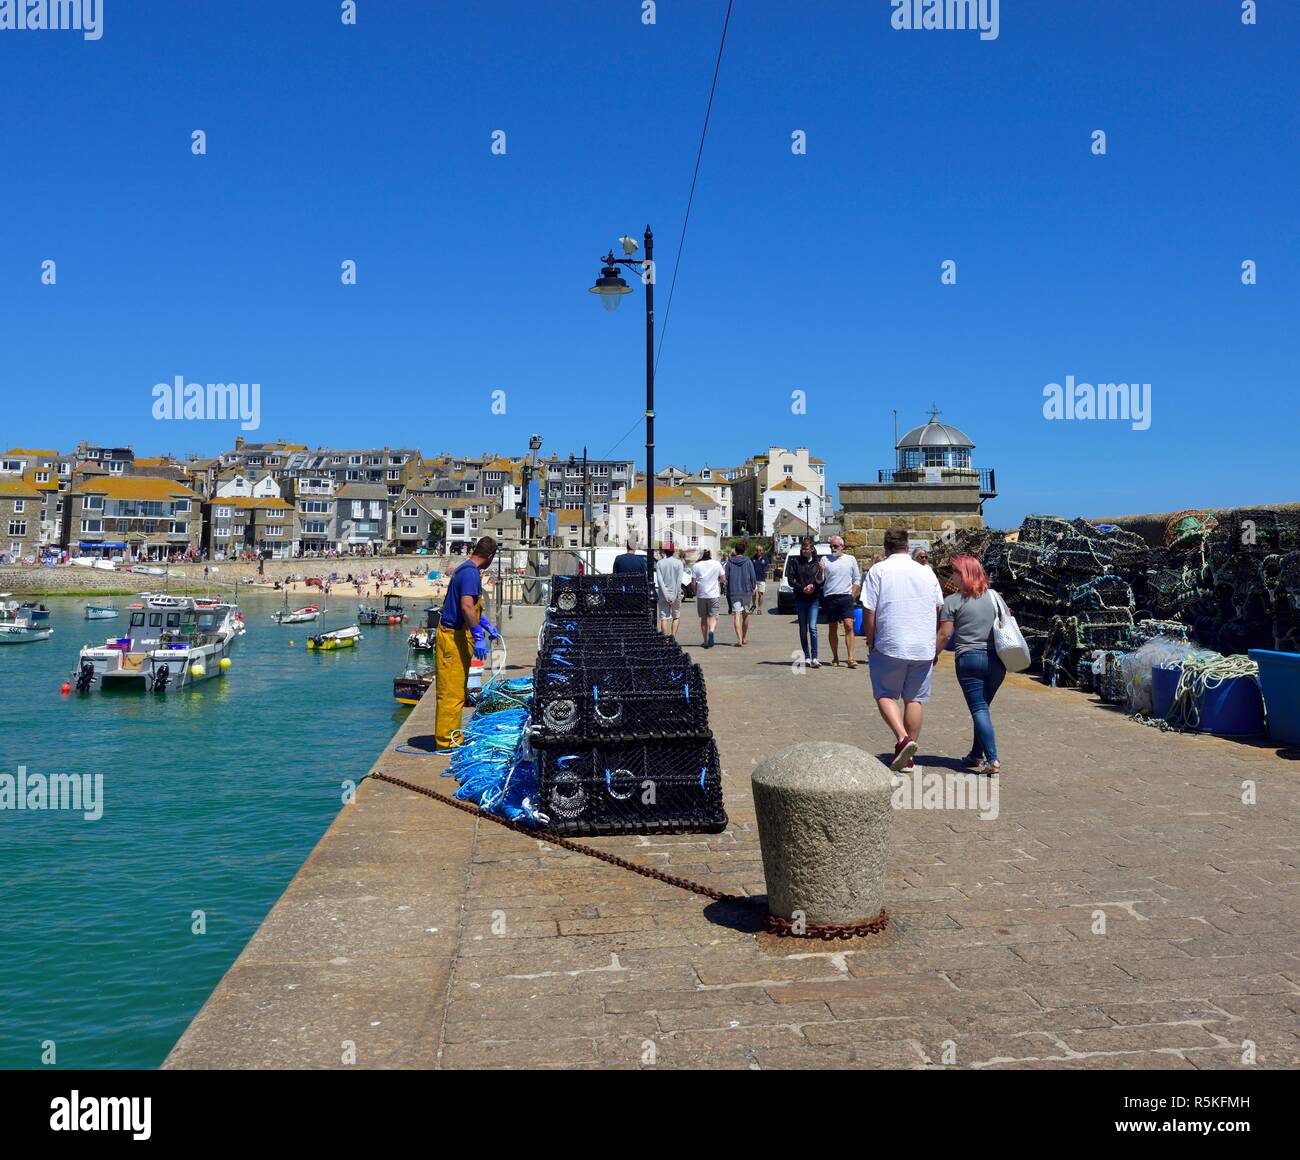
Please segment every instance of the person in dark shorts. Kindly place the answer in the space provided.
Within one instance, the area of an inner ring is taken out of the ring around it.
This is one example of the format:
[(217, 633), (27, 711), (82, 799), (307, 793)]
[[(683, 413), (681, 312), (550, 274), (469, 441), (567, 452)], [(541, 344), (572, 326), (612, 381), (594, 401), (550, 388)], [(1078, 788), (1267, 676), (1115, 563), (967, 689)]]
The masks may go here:
[(822, 616), (827, 622), (833, 666), (839, 665), (839, 650), (837, 631), (842, 628), (845, 642), (847, 668), (857, 668), (854, 652), (853, 606), (861, 590), (862, 575), (856, 559), (845, 553), (843, 537), (835, 536), (830, 541), (831, 557), (823, 562), (824, 577), (821, 601)]

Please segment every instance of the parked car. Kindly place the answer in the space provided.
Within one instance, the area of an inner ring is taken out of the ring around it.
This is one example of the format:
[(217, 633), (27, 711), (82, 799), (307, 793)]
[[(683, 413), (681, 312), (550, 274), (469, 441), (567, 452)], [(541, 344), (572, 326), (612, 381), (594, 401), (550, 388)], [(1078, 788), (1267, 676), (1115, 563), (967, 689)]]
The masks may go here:
[[(778, 588), (777, 610), (778, 614), (793, 614), (795, 610), (795, 599), (794, 594), (786, 578), (786, 570), (789, 559), (798, 556), (800, 552), (798, 545), (788, 551), (782, 564)], [(818, 557), (828, 557), (831, 553), (829, 543), (816, 543), (815, 548)]]

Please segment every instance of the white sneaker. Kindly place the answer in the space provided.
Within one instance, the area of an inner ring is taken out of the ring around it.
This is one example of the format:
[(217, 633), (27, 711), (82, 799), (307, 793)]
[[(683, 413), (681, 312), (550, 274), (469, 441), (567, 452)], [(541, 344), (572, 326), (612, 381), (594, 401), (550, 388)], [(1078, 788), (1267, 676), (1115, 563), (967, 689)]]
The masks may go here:
[(820, 668), (821, 666), (820, 662), (816, 657), (807, 662), (810, 668)]

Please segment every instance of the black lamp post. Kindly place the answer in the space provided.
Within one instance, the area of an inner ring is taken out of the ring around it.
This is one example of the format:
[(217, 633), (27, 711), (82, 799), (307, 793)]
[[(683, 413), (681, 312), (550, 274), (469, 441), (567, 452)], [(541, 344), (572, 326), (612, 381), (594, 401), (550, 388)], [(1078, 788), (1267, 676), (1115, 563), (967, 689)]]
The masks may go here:
[(617, 309), (621, 297), (631, 292), (631, 288), (621, 275), (619, 267), (624, 266), (638, 271), (646, 288), (646, 403), (645, 410), (646, 432), (646, 470), (647, 572), (652, 574), (654, 543), (654, 298), (653, 234), (648, 224), (644, 233), (645, 252), (644, 260), (631, 257), (639, 246), (629, 235), (619, 239), (625, 256), (617, 259), (611, 250), (603, 259), (601, 274), (588, 292), (599, 295), (606, 310), (611, 312)]

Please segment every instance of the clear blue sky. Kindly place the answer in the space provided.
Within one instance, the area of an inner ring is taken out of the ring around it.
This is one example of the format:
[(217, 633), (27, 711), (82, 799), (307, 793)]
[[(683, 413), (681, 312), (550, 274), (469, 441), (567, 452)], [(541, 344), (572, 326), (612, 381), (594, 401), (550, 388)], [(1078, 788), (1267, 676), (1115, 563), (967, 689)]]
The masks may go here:
[[(639, 0), (477, 1), (360, 0), (357, 27), (341, 25), (337, 0), (106, 0), (103, 39), (88, 44), (77, 33), (0, 32), (0, 382), (4, 446), (131, 442), (139, 453), (213, 453), (233, 443), (234, 423), (153, 421), (151, 387), (161, 380), (260, 382), (263, 438), (341, 445), (416, 445), (424, 451), (519, 452), (536, 430), (549, 450), (607, 453), (637, 419), (643, 402), (643, 306), (640, 288), (610, 317), (586, 291), (619, 234), (656, 228), (661, 326), (726, 0), (661, 0), (655, 26), (643, 26)], [(737, 0), (659, 374), (658, 462), (732, 464), (770, 443), (808, 446), (827, 460), (829, 482), (869, 479), (892, 462), (892, 408), (904, 428), (923, 421), (931, 399), (977, 442), (976, 464), (996, 467), (1003, 493), (986, 514), (1003, 526), (1034, 510), (1091, 515), (1294, 498), (1300, 185), (1296, 88), (1300, 3), (1260, 0), (1259, 27), (1242, 27), (1237, 0), (1002, 0), (996, 41), (965, 32), (892, 30), (889, 1)], [(1067, 377), (1152, 383), (1152, 426), (1043, 419), (1042, 388)], [(359, 262), (359, 285), (340, 285), (342, 260)], [(58, 261), (58, 286), (40, 285), (42, 260)], [(1259, 285), (1241, 285), (1242, 260), (1259, 262)], [(207, 131), (208, 156), (190, 154), (191, 130)], [(944, 259), (958, 262), (958, 285), (939, 284)], [(807, 391), (807, 415), (791, 414), (790, 391)], [(491, 415), (491, 391), (507, 391), (507, 414)], [(1090, 133), (1107, 132), (1108, 155), (1092, 155)], [(807, 156), (791, 154), (793, 130), (807, 132)], [(495, 129), (507, 132), (507, 155), (490, 154)], [(619, 448), (641, 460), (639, 428)]]

